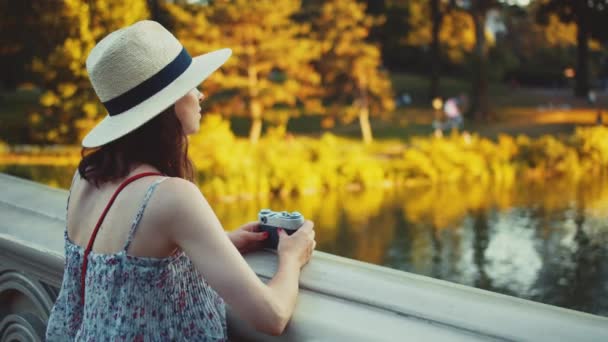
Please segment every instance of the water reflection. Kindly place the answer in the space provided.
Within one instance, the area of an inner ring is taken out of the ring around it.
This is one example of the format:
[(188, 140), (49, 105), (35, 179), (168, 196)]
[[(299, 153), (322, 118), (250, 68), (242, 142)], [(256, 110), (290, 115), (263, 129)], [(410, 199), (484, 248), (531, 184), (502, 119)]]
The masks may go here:
[[(582, 184), (564, 181), (541, 184), (519, 184), (512, 188), (495, 188), (478, 185), (447, 185), (434, 188), (403, 189), (388, 191), (370, 191), (359, 193), (339, 192), (288, 199), (259, 199), (227, 203), (208, 199), (226, 229), (231, 230), (248, 221), (255, 220), (259, 208), (272, 208), (276, 210), (297, 210), (316, 222), (318, 249), (350, 258), (555, 305), (608, 316), (608, 189), (606, 179), (596, 179)], [(73, 169), (57, 167), (12, 167), (2, 166), (0, 170), (57, 187), (68, 188)]]
[(542, 260), (535, 246), (535, 234), (538, 222), (528, 210), (516, 209), (498, 214), (493, 220), (484, 226), (491, 226), (491, 233), (486, 235), (486, 243), (485, 248), (479, 252), (484, 254), (479, 258), (485, 262), (488, 281), (493, 280), (491, 285), (478, 287), (502, 289), (503, 291), (527, 297), (534, 293), (534, 284), (538, 273), (542, 267)]

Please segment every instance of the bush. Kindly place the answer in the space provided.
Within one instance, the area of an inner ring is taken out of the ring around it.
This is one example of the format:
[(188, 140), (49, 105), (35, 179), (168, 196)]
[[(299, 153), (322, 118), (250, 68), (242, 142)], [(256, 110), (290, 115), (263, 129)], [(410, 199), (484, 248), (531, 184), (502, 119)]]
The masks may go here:
[[(197, 166), (199, 185), (206, 196), (227, 198), (248, 197), (271, 194), (282, 197), (317, 192), (329, 192), (342, 189), (359, 190), (393, 186), (408, 186), (452, 183), (473, 189), (477, 185), (490, 183), (499, 188), (509, 187), (522, 178), (544, 180), (554, 178), (578, 179), (583, 175), (603, 173), (608, 166), (608, 128), (600, 127), (578, 128), (572, 136), (560, 139), (548, 135), (533, 140), (525, 136), (513, 137), (501, 135), (496, 142), (475, 135), (457, 134), (442, 138), (416, 138), (408, 145), (398, 142), (375, 142), (368, 146), (361, 142), (326, 134), (320, 138), (294, 137), (279, 129), (272, 130), (256, 144), (252, 145), (248, 140), (235, 138), (228, 122), (217, 115), (206, 115), (201, 125), (201, 133), (190, 137), (190, 155)], [(53, 147), (19, 149), (15, 147), (9, 158), (5, 158), (3, 163), (10, 166), (12, 158), (31, 164), (38, 162), (76, 166), (79, 159), (79, 148)], [(0, 142), (0, 153), (9, 148)]]
[(0, 154), (5, 154), (9, 152), (10, 150), (9, 146), (4, 142), (5, 141), (0, 140)]

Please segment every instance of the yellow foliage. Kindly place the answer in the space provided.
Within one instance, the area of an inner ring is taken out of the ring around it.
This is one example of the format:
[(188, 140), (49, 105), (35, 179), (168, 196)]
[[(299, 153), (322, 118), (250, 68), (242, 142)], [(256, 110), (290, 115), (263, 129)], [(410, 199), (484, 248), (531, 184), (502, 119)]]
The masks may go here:
[[(327, 110), (340, 117), (343, 122), (350, 122), (355, 118), (369, 112), (372, 115), (379, 115), (390, 112), (394, 107), (391, 84), (387, 75), (380, 70), (381, 61), (379, 48), (368, 41), (368, 36), (371, 29), (382, 22), (383, 18), (373, 17), (365, 13), (365, 4), (352, 0), (323, 1), (319, 8), (313, 8), (313, 32), (321, 47), (321, 54), (317, 63), (322, 79), (324, 91), (323, 97), (325, 101), (333, 104)], [(317, 7), (317, 3), (312, 3), (308, 6)]]
[(57, 130), (53, 129), (50, 129), (46, 134), (46, 136), (47, 140), (51, 141), (55, 141), (58, 135), (58, 134)]
[(98, 104), (93, 102), (88, 102), (83, 105), (83, 110), (86, 115), (87, 118), (95, 118), (98, 114)]
[[(502, 136), (495, 142), (476, 136), (466, 139), (458, 134), (443, 138), (421, 138), (398, 149), (395, 142), (377, 142), (367, 147), (359, 142), (326, 134), (319, 139), (287, 136), (279, 130), (265, 137), (255, 146), (233, 136), (227, 121), (214, 113), (204, 118), (200, 134), (191, 137), (191, 154), (198, 168), (202, 189), (226, 229), (233, 230), (244, 222), (255, 220), (258, 209), (297, 210), (315, 222), (319, 244), (329, 243), (345, 232), (334, 228), (349, 225), (356, 228), (347, 230), (352, 242), (352, 256), (364, 261), (381, 262), (389, 246), (395, 246), (395, 231), (384, 227), (402, 228), (405, 220), (409, 248), (413, 249), (412, 263), (418, 266), (425, 251), (420, 245), (422, 239), (434, 239), (452, 228), (475, 223), (463, 219), (485, 220), (489, 217), (473, 217), (491, 208), (503, 210), (508, 208), (538, 206), (549, 212), (556, 210), (571, 210), (572, 200), (583, 205), (586, 217), (605, 222), (608, 205), (608, 189), (599, 182), (608, 169), (608, 128), (600, 127), (580, 128), (571, 136), (561, 139)], [(14, 152), (0, 140), (0, 171), (21, 172), (41, 182), (67, 188), (73, 171), (80, 158), (79, 147), (45, 148), (33, 145), (20, 153)], [(516, 168), (517, 183), (504, 184), (496, 181), (496, 166)], [(422, 174), (435, 174), (430, 186), (411, 186), (407, 181)], [(545, 167), (541, 178), (528, 180), (523, 176), (540, 165)], [(479, 162), (487, 166), (483, 173), (493, 179), (491, 183), (480, 182)], [(386, 191), (379, 189), (388, 179), (395, 180), (393, 189)], [(234, 212), (234, 203), (224, 203), (240, 199), (250, 199), (238, 202), (240, 210)], [(571, 175), (580, 171), (586, 176), (577, 178)], [(346, 191), (368, 188), (373, 191)], [(397, 217), (394, 212), (403, 212), (403, 218)], [(588, 229), (599, 229), (594, 225), (587, 224)], [(402, 172), (415, 169), (418, 174)], [(579, 155), (574, 160), (567, 155)]]
[[(456, 10), (447, 11), (443, 9), (444, 13), (439, 34), (439, 38), (442, 49), (448, 56), (450, 60), (457, 63), (462, 62), (466, 52), (471, 52), (475, 44), (475, 32), (473, 20), (469, 14), (464, 11)], [(429, 46), (432, 41), (432, 23), (430, 11), (430, 2), (427, 0), (413, 0), (408, 2), (409, 10), (409, 14), (408, 21), (411, 28), (403, 39), (403, 42), (408, 45), (419, 46)]]
[(212, 110), (227, 115), (243, 115), (250, 116), (257, 120), (279, 115), (276, 107), (296, 108), (300, 102), (306, 106), (312, 106), (316, 104), (314, 96), (318, 91), (317, 87), (320, 78), (309, 62), (319, 54), (319, 48), (306, 36), (310, 30), (309, 25), (295, 22), (291, 18), (300, 8), (300, 0), (286, 0), (282, 1), (264, 0), (254, 1), (239, 0), (215, 2), (207, 6), (184, 6), (176, 4), (164, 4), (174, 20), (175, 34), (192, 55), (202, 54), (214, 49), (228, 47), (233, 50), (233, 55), (223, 67), (205, 82), (205, 88), (210, 94), (222, 90), (229, 90), (231, 95), (223, 101), (216, 101)]
[[(548, 45), (554, 47), (572, 47), (577, 46), (577, 26), (575, 22), (570, 22), (566, 23), (562, 22), (556, 14), (549, 14), (547, 26), (543, 30), (545, 40)], [(591, 39), (589, 42), (589, 47), (593, 50), (598, 51), (601, 49), (601, 45), (596, 39)]]
[(148, 18), (146, 0), (135, 0), (126, 2), (102, 0), (66, 0), (54, 7), (57, 13), (52, 13), (57, 19), (65, 22), (69, 29), (64, 41), (44, 60), (37, 58), (32, 61), (32, 69), (41, 75), (44, 81), (40, 86), (46, 90), (40, 99), (40, 103), (45, 109), (45, 116), (35, 115), (30, 116), (32, 134), (38, 142), (73, 143), (85, 134), (80, 129), (90, 129), (92, 120), (98, 120), (103, 113), (97, 110), (98, 100), (91, 86), (86, 73), (85, 60), (95, 43), (110, 32), (139, 20)]
[(61, 97), (66, 98), (68, 98), (74, 95), (77, 89), (76, 85), (72, 83), (60, 83), (58, 86), (58, 90), (61, 95)]
[(10, 149), (8, 145), (4, 141), (0, 140), (0, 154), (4, 154), (9, 152)]
[(36, 113), (31, 113), (29, 116), (29, 122), (34, 125), (40, 122), (41, 118), (40, 114)]
[[(514, 201), (511, 189), (526, 182), (551, 181), (572, 184), (585, 179), (584, 175), (600, 176), (608, 171), (608, 128), (600, 127), (580, 128), (570, 137), (559, 139), (549, 136), (532, 139), (522, 136), (515, 138), (504, 135), (495, 142), (475, 135), (468, 138), (455, 134), (445, 138), (417, 138), (407, 145), (396, 146), (394, 142), (377, 142), (368, 146), (356, 141), (325, 134), (319, 139), (289, 136), (279, 128), (253, 145), (242, 139), (235, 138), (227, 121), (217, 114), (211, 114), (204, 117), (200, 133), (190, 137), (189, 153), (197, 167), (201, 188), (210, 199), (253, 198), (270, 194), (284, 198), (346, 190), (373, 190), (360, 197), (350, 195), (341, 201), (354, 200), (344, 204), (353, 220), (360, 222), (374, 216), (383, 199), (375, 197), (383, 187), (392, 186), (412, 193), (411, 199), (403, 204), (408, 220), (430, 220), (439, 227), (447, 225), (463, 212), (480, 209), (490, 195), (499, 207), (507, 207)], [(358, 215), (356, 198), (363, 198), (369, 206)], [(36, 156), (45, 160), (53, 153), (31, 153), (30, 163), (36, 163)], [(77, 127), (88, 128), (96, 122), (86, 119), (76, 121)], [(77, 163), (79, 156), (78, 148), (69, 153), (69, 163)], [(545, 198), (547, 207), (558, 205), (559, 198)], [(48, 131), (49, 139), (54, 138), (60, 131), (53, 129)], [(433, 186), (433, 193), (423, 186)], [(556, 194), (565, 191), (556, 189)]]
[(55, 105), (59, 103), (59, 98), (51, 91), (46, 91), (40, 98), (40, 102), (43, 106), (48, 107), (54, 106)]
[[(452, 61), (457, 63), (462, 62), (465, 56), (465, 53), (472, 51), (475, 45), (475, 32), (473, 20), (468, 13), (461, 11), (452, 11), (444, 17), (444, 20), (440, 31), (439, 38), (444, 50)], [(489, 36), (488, 32), (485, 36)]]

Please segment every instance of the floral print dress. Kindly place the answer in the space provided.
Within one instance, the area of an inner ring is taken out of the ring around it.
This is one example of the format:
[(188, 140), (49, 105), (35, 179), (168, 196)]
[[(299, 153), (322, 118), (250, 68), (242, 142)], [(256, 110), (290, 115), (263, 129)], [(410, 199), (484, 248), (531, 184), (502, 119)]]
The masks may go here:
[(124, 248), (116, 254), (100, 254), (90, 251), (86, 273), (85, 304), (81, 295), (81, 277), (84, 249), (70, 240), (67, 233), (67, 225), (64, 233), (65, 245), (65, 255), (64, 274), (61, 289), (48, 321), (46, 335), (48, 341), (226, 341), (227, 335), (225, 303), (198, 272), (186, 254), (181, 250), (173, 255), (163, 258), (141, 257), (131, 256), (127, 252), (147, 204), (156, 187), (168, 177), (162, 177), (151, 184), (134, 219)]

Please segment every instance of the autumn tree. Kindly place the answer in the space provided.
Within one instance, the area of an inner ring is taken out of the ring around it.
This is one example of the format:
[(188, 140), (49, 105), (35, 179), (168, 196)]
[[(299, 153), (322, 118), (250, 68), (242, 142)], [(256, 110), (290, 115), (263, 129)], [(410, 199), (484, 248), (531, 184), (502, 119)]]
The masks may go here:
[(380, 25), (372, 27), (369, 37), (371, 41), (377, 42), (379, 45), (384, 65), (391, 70), (395, 70), (407, 68), (411, 59), (416, 59), (416, 55), (411, 53), (405, 45), (401, 42), (404, 34), (411, 29), (408, 19), (408, 12), (409, 0), (366, 0), (366, 12), (373, 16), (380, 16), (384, 18), (383, 22)]
[(363, 139), (368, 144), (373, 138), (369, 117), (373, 114), (378, 115), (387, 113), (393, 110), (394, 106), (390, 81), (386, 73), (381, 70), (381, 57), (379, 48), (367, 40), (371, 27), (379, 24), (380, 20), (365, 13), (365, 5), (354, 0), (335, 0), (331, 1), (307, 1), (305, 9), (309, 14), (312, 21), (314, 34), (321, 47), (321, 54), (315, 65), (322, 77), (323, 101), (330, 112), (341, 113), (342, 119), (347, 122), (358, 117)]
[(67, 26), (66, 38), (47, 56), (38, 56), (32, 63), (33, 70), (41, 76), (39, 83), (44, 91), (41, 97), (39, 110), (29, 114), (29, 121), (32, 128), (32, 138), (39, 142), (62, 143), (73, 143), (81, 140), (86, 132), (105, 115), (105, 111), (95, 95), (86, 72), (85, 62), (89, 52), (97, 41), (112, 31), (130, 24), (138, 20), (148, 18), (145, 0), (135, 0), (127, 2), (100, 0), (65, 0), (55, 13), (56, 19)]
[(490, 113), (490, 109), (488, 97), (488, 75), (487, 66), (488, 46), (486, 36), (486, 23), (487, 15), (489, 10), (498, 6), (497, 0), (471, 0), (469, 5), (464, 7), (470, 15), (473, 21), (475, 30), (475, 46), (473, 56), (473, 60), (472, 100), (470, 112), (475, 119), (479, 119), (488, 120)]
[(431, 55), (431, 79), (429, 93), (429, 98), (432, 99), (438, 95), (440, 75), (440, 47), (439, 34), (444, 15), (444, 10), (441, 9), (441, 0), (431, 0), (430, 2), (432, 25), (431, 34), (432, 32)]
[(153, 21), (161, 22), (162, 20), (160, 0), (147, 0), (147, 3), (148, 9), (150, 13), (150, 19), (155, 20)]
[(250, 117), (252, 121), (249, 136), (252, 142), (257, 142), (261, 134), (263, 119), (282, 119), (284, 123), (289, 116), (297, 115), (303, 111), (308, 112), (318, 111), (319, 106), (318, 93), (319, 76), (311, 66), (311, 60), (318, 58), (319, 48), (309, 37), (310, 24), (293, 22), (292, 17), (300, 8), (300, 0), (260, 0), (256, 1), (236, 0), (234, 1), (215, 1), (206, 6), (185, 6), (174, 4), (166, 4), (168, 11), (173, 15), (175, 32), (191, 54), (202, 54), (218, 48), (230, 47), (234, 54), (223, 67), (207, 83), (206, 89), (216, 89), (216, 97), (224, 101), (217, 101), (219, 110), (225, 115), (241, 115)]
[[(486, 21), (488, 12), (492, 9), (500, 6), (499, 0), (471, 0), (467, 1), (451, 1), (447, 2), (451, 9), (459, 9), (456, 11), (451, 11), (455, 17), (461, 17), (464, 13), (470, 18), (462, 23), (472, 23), (472, 31), (468, 28), (465, 30), (460, 30), (461, 37), (466, 37), (468, 42), (471, 42), (471, 33), (473, 33), (472, 64), (473, 69), (472, 72), (471, 107), (469, 111), (476, 119), (487, 119), (490, 112), (489, 104), (487, 95), (488, 87), (487, 56), (488, 58), (488, 42), (486, 36)], [(442, 20), (446, 20), (449, 16), (444, 16)], [(442, 29), (447, 23), (443, 22)], [(451, 32), (456, 33), (456, 31)]]
[(439, 95), (439, 90), (441, 70), (441, 60), (444, 55), (450, 63), (457, 64), (463, 63), (468, 54), (473, 51), (475, 42), (474, 23), (472, 19), (467, 13), (457, 6), (456, 2), (452, 0), (410, 0), (408, 4), (408, 22), (411, 28), (403, 39), (404, 44), (421, 47), (429, 48), (430, 71), (429, 75), (430, 79), (429, 98), (433, 98)]
[(589, 91), (589, 39), (594, 38), (604, 41), (608, 36), (608, 34), (605, 29), (605, 23), (608, 18), (608, 4), (603, 0), (542, 0), (542, 4), (539, 8), (537, 15), (538, 20), (543, 23), (547, 23), (551, 14), (556, 14), (563, 22), (570, 23), (575, 23), (577, 28), (577, 58), (575, 95), (585, 97)]
[(440, 47), (441, 43), (440, 38), (440, 33), (444, 17), (450, 13), (456, 6), (455, 0), (431, 0), (429, 3), (432, 26), (431, 33), (431, 47), (430, 51), (431, 57), (431, 66), (430, 81), (429, 98), (432, 99), (439, 95), (440, 69)]
[[(545, 86), (564, 85), (568, 82), (563, 73), (566, 68), (573, 67), (576, 60), (576, 37), (577, 29), (574, 23), (561, 22), (556, 14), (549, 14), (545, 26), (538, 23), (535, 14), (539, 3), (536, 2), (524, 7), (514, 6), (505, 7), (501, 12), (507, 34), (500, 35), (497, 45), (507, 54), (512, 55), (515, 59), (514, 63), (509, 67), (505, 75), (510, 81), (525, 85), (536, 86)], [(592, 40), (589, 47), (596, 50), (601, 47), (597, 41)]]

